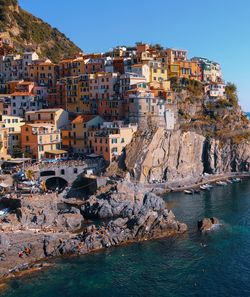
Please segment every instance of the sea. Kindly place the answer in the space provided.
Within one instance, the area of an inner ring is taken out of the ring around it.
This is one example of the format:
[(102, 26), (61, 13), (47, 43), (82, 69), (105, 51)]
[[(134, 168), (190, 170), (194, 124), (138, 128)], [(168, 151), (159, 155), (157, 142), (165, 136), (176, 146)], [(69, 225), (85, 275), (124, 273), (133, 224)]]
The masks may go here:
[[(187, 234), (159, 240), (148, 241), (114, 248), (80, 257), (59, 259), (55, 260), (52, 268), (18, 279), (10, 281), (9, 288), (0, 296), (9, 297), (76, 297), (80, 296), (95, 297), (101, 296), (106, 297), (150, 296), (155, 297), (161, 296), (178, 297), (185, 296), (218, 297), (224, 296), (231, 297), (250, 297), (250, 179), (245, 179), (238, 183), (230, 184), (226, 186), (216, 186), (211, 190), (192, 195), (187, 195), (183, 193), (174, 193), (163, 196), (169, 208), (173, 210), (177, 218), (188, 225), (189, 229)], [(205, 217), (217, 217), (223, 225), (205, 235), (197, 231), (197, 221)]]

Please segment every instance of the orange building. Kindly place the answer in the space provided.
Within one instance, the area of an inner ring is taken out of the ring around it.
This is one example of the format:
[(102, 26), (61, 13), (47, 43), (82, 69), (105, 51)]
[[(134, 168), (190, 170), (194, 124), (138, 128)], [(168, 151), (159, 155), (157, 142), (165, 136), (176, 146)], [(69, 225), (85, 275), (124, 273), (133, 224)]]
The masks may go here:
[(169, 65), (169, 71), (168, 76), (169, 78), (174, 77), (190, 79), (198, 80), (201, 81), (202, 77), (202, 71), (198, 62), (194, 61), (186, 61), (178, 60), (180, 61), (176, 61)]
[(45, 158), (45, 154), (60, 149), (61, 145), (61, 138), (60, 131), (56, 129), (54, 125), (49, 124), (45, 124), (39, 123), (41, 124), (26, 124), (21, 127), (21, 145), (22, 149), (26, 154), (34, 159), (39, 161)]
[(30, 65), (28, 65), (28, 75), (30, 79), (31, 80), (38, 83), (40, 85), (44, 85), (48, 87), (52, 87), (56, 85), (57, 80), (59, 76), (58, 69), (58, 65), (57, 65), (53, 63), (48, 59), (44, 61), (38, 61), (34, 62)]

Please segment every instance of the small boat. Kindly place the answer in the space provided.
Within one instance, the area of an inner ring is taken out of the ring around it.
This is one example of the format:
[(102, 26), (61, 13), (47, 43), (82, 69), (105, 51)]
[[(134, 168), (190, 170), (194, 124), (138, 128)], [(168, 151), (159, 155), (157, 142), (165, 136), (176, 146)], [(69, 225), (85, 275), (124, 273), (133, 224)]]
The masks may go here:
[(203, 190), (210, 190), (210, 188), (209, 188), (204, 185), (200, 186), (200, 189)]
[(5, 208), (5, 209), (0, 210), (0, 217), (2, 217), (6, 215), (10, 212), (10, 209), (9, 208)]
[(222, 186), (226, 186), (227, 184), (228, 183), (221, 181), (216, 182), (217, 185)]
[(194, 194), (193, 193), (193, 191), (189, 190), (184, 190), (184, 193), (190, 195)]
[(213, 186), (209, 184), (205, 184), (204, 186), (208, 188), (213, 188)]
[(241, 179), (239, 178), (235, 178), (234, 177), (233, 182), (241, 182)]

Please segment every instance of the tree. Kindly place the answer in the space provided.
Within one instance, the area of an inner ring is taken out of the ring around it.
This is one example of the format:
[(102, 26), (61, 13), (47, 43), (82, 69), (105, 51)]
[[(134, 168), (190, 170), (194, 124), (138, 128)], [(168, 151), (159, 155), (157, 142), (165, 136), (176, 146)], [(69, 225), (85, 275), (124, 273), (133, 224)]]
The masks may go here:
[(30, 170), (27, 170), (26, 173), (26, 178), (29, 180), (33, 180), (34, 178), (34, 171)]
[(16, 146), (14, 147), (13, 148), (12, 157), (15, 158), (22, 158), (23, 152), (21, 148), (22, 147)]
[(226, 96), (230, 104), (233, 106), (237, 105), (238, 103), (237, 88), (235, 84), (233, 83), (228, 82), (225, 89)]

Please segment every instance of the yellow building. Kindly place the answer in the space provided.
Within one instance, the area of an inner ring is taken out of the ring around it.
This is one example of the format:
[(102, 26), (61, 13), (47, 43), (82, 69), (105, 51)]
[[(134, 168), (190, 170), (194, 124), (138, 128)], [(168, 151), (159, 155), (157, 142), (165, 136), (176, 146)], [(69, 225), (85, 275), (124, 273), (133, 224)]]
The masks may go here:
[(3, 160), (7, 160), (11, 158), (10, 154), (9, 156), (8, 153), (8, 130), (5, 126), (3, 122), (0, 122), (0, 159)]
[(62, 145), (62, 149), (64, 149), (68, 151), (69, 153), (72, 148), (73, 139), (72, 132), (72, 127), (73, 126), (69, 125), (67, 126), (66, 126), (61, 129)]
[(92, 115), (78, 115), (72, 122), (72, 130), (70, 135), (73, 137), (73, 142), (72, 140), (71, 146), (74, 152), (77, 153), (83, 153), (87, 152), (88, 146), (88, 139), (87, 132), (91, 129), (96, 129), (100, 127), (100, 126), (104, 121), (100, 116)]
[(2, 117), (2, 126), (4, 126), (5, 130), (4, 134), (7, 139), (7, 141), (5, 145), (7, 150), (8, 154), (13, 154), (14, 149), (21, 146), (21, 128), (25, 123), (23, 118), (19, 117), (4, 115)]
[(166, 81), (168, 78), (168, 69), (165, 63), (162, 63), (158, 61), (150, 61), (149, 64), (150, 77), (149, 81), (152, 83), (155, 82), (159, 82)]

